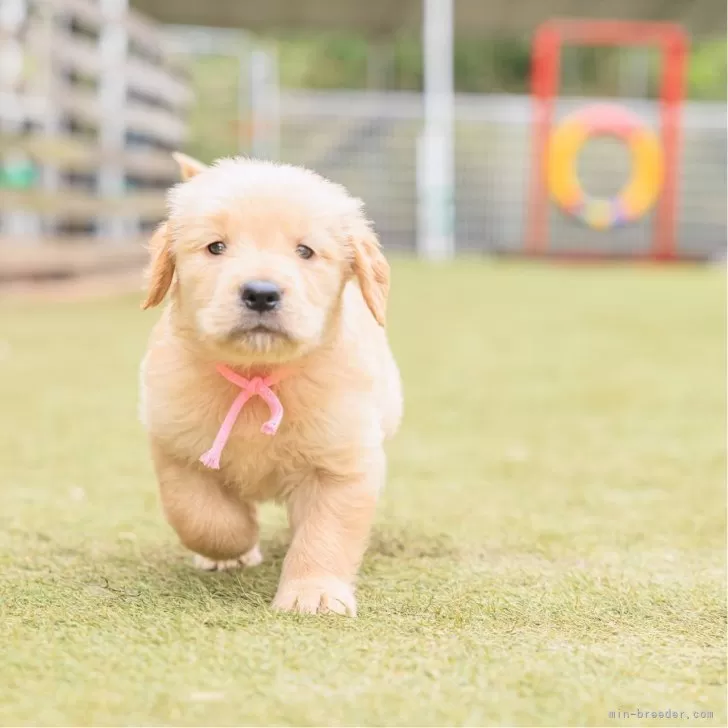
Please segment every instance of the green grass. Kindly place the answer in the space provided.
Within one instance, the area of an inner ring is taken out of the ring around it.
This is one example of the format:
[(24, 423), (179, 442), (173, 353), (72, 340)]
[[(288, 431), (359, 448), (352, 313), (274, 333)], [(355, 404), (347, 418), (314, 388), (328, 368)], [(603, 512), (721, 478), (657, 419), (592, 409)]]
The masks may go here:
[[(264, 566), (245, 573), (196, 573), (159, 512), (154, 481), (136, 411), (137, 366), (153, 319), (130, 298), (55, 304), (5, 302), (0, 308), (0, 723), (7, 725), (169, 724), (450, 725), (726, 725), (725, 660), (726, 655), (725, 364), (725, 298), (723, 270), (697, 268), (541, 267), (465, 261), (440, 268), (402, 262), (396, 265), (390, 331), (406, 387), (407, 418), (390, 448), (390, 476), (360, 579), (358, 620), (278, 615), (269, 610), (285, 546), (284, 517), (275, 507), (264, 509)], [(686, 710), (690, 720), (609, 719), (609, 710)], [(713, 719), (694, 719), (693, 711), (713, 711)]]

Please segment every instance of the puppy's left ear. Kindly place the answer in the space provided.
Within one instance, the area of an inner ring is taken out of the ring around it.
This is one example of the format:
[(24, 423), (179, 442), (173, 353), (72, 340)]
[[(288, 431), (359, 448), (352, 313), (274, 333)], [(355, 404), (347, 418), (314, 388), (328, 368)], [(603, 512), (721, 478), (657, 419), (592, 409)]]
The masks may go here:
[(365, 302), (379, 325), (384, 326), (386, 319), (386, 307), (390, 284), (390, 266), (383, 254), (377, 237), (368, 226), (364, 226), (352, 236), (353, 256), (353, 270), (358, 280)]
[(192, 178), (207, 168), (203, 163), (187, 155), (180, 152), (173, 152), (171, 156), (179, 167), (182, 181), (186, 181)]
[(149, 245), (151, 262), (148, 272), (148, 290), (146, 298), (140, 306), (144, 310), (157, 305), (163, 300), (172, 282), (175, 268), (174, 257), (171, 248), (171, 240), (169, 239), (167, 222), (160, 225), (154, 234)]

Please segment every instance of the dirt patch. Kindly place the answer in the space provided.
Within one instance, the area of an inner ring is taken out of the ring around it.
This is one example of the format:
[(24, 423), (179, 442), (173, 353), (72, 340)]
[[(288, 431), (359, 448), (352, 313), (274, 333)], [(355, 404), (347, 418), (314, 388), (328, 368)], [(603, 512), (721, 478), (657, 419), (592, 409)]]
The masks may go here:
[(460, 550), (452, 537), (448, 534), (436, 533), (424, 533), (413, 530), (388, 528), (390, 529), (375, 529), (371, 538), (368, 553), (387, 558), (409, 558), (413, 559), (422, 558), (457, 558), (460, 554)]
[(0, 285), (0, 298), (17, 298), (44, 301), (70, 301), (127, 294), (142, 291), (142, 271), (126, 271), (121, 273), (96, 274), (59, 279), (33, 280), (21, 280), (4, 283)]

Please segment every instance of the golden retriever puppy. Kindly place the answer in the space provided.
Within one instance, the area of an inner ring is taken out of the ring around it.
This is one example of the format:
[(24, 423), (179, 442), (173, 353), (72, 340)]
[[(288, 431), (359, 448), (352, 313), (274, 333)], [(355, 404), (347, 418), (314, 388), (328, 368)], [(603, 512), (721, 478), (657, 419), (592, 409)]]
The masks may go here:
[(169, 302), (154, 330), (141, 369), (141, 417), (147, 428), (165, 516), (201, 568), (216, 569), (260, 563), (256, 503), (271, 499), (285, 503), (293, 535), (272, 607), (289, 612), (355, 614), (354, 580), (367, 543), (377, 498), (385, 479), (384, 440), (398, 429), (402, 408), (400, 379), (384, 330), (390, 270), (358, 201), (341, 187), (306, 169), (245, 159), (225, 159), (209, 167), (178, 154), (183, 180), (168, 193), (168, 218), (152, 237), (148, 293), (142, 308), (158, 305), (170, 291)]

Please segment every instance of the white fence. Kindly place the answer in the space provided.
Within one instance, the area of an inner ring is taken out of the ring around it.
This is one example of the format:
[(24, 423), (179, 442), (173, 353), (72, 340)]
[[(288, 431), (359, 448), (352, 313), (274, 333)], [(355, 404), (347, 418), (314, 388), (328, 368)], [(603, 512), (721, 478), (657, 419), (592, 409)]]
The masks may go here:
[(185, 144), (187, 110), (193, 99), (186, 73), (171, 62), (160, 50), (162, 36), (157, 27), (135, 12), (123, 12), (124, 4), (111, 0), (0, 0), (0, 63), (6, 72), (0, 74), (0, 164), (4, 174), (0, 184), (0, 223), (5, 237), (22, 235), (24, 243), (43, 236), (99, 235), (106, 239), (127, 239), (155, 222), (163, 215), (164, 191), (176, 178), (176, 170), (169, 153)]
[[(394, 93), (289, 92), (282, 95), (280, 124), (281, 156), (285, 161), (306, 165), (346, 185), (365, 201), (385, 245), (414, 251), (417, 227), (416, 146), (422, 126), (422, 100), (419, 94)], [(456, 251), (517, 252), (523, 249), (527, 212), (529, 175), (531, 170), (531, 101), (525, 96), (487, 95), (458, 95), (455, 112), (455, 173)], [(726, 108), (724, 104), (686, 103), (683, 112), (683, 137), (678, 214), (678, 252), (707, 258), (723, 254), (726, 242)], [(607, 232), (594, 232), (553, 209), (550, 217), (552, 249), (562, 252), (590, 249), (595, 252), (636, 254), (648, 251), (651, 241), (650, 217), (626, 228)], [(579, 162), (583, 184), (594, 194), (612, 194), (623, 183), (628, 171), (627, 153), (616, 144), (596, 139), (588, 144)], [(658, 121), (655, 103), (626, 99), (620, 100), (654, 125)], [(560, 102), (557, 116), (587, 100), (566, 99)]]
[[(18, 213), (50, 233), (101, 234), (104, 239), (120, 238), (153, 224), (162, 213), (162, 191), (177, 178), (168, 151), (185, 146), (187, 111), (193, 109), (199, 121), (195, 154), (266, 153), (277, 146), (280, 159), (309, 166), (342, 183), (364, 199), (386, 246), (415, 251), (417, 235), (417, 143), (423, 127), (422, 95), (392, 92), (287, 92), (262, 94), (266, 103), (255, 103), (256, 90), (273, 88), (262, 72), (255, 74), (255, 44), (236, 33), (210, 36), (202, 46), (191, 30), (159, 29), (134, 13), (115, 18), (116, 0), (0, 0), (0, 52), (12, 34), (33, 67), (20, 84), (9, 83), (8, 54), (0, 55), (0, 161), (12, 161), (22, 152), (38, 165), (42, 175), (35, 186), (20, 189), (0, 186), (0, 223), (7, 234)], [(531, 102), (527, 96), (458, 95), (455, 107), (455, 188), (456, 252), (517, 252), (523, 249), (531, 167)], [(684, 106), (677, 244), (682, 253), (707, 257), (723, 254), (726, 242), (726, 109), (723, 104), (689, 103)], [(609, 233), (592, 231), (551, 208), (551, 246), (562, 252), (587, 248), (596, 252), (641, 253), (650, 248), (651, 219)], [(579, 162), (584, 186), (595, 194), (612, 194), (623, 182), (629, 165), (623, 148), (597, 139), (588, 144)], [(209, 73), (199, 88), (159, 50), (172, 39), (180, 53), (234, 56), (233, 68), (211, 84)], [(651, 102), (620, 99), (651, 123), (657, 123), (657, 107)], [(8, 3), (24, 8), (22, 24), (2, 17)], [(560, 100), (557, 117), (585, 99)]]

